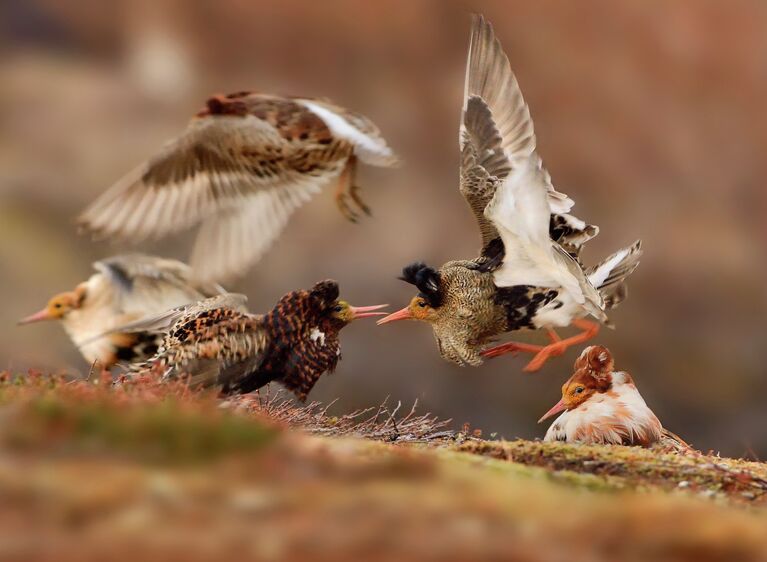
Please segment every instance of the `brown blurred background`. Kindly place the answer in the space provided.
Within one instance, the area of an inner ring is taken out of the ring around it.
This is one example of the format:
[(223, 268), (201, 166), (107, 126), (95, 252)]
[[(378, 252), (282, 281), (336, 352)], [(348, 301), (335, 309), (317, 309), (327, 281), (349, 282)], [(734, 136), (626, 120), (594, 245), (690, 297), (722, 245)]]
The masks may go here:
[[(457, 188), (457, 130), (471, 11), (482, 11), (494, 23), (533, 112), (541, 154), (558, 188), (577, 200), (576, 215), (600, 225), (603, 233), (588, 246), (585, 257), (590, 263), (642, 236), (646, 258), (631, 280), (630, 298), (612, 316), (619, 329), (602, 333), (597, 341), (611, 347), (619, 367), (632, 373), (647, 401), (666, 425), (700, 448), (767, 458), (765, 275), (767, 148), (767, 5), (762, 0), (645, 2), (641, 1), (382, 1), (378, 2), (261, 0), (187, 1), (10, 0), (0, 7), (0, 368), (88, 370), (60, 327), (53, 324), (16, 328), (15, 319), (39, 309), (51, 294), (71, 288), (90, 274), (90, 261), (128, 249), (77, 237), (71, 221), (91, 199), (180, 131), (209, 94), (248, 89), (326, 97), (370, 116), (406, 162), (400, 170), (363, 169), (360, 178), (376, 216), (355, 226), (340, 219), (329, 192), (298, 212), (274, 249), (233, 289), (249, 294), (253, 310), (267, 310), (282, 293), (330, 276), (341, 281), (343, 295), (354, 303), (404, 305), (414, 292), (396, 278), (402, 265), (420, 258), (437, 266), (450, 258), (473, 257), (479, 244), (477, 230)], [(462, 369), (440, 360), (429, 327), (409, 322), (382, 327), (361, 322), (344, 332), (344, 360), (335, 375), (321, 379), (311, 398), (335, 403), (338, 412), (377, 404), (388, 395), (407, 404), (418, 398), (421, 408), (508, 438), (543, 436), (535, 420), (556, 401), (578, 350), (552, 362), (538, 375), (522, 374), (523, 358), (505, 357), (477, 369)], [(140, 249), (185, 259), (189, 235)]]

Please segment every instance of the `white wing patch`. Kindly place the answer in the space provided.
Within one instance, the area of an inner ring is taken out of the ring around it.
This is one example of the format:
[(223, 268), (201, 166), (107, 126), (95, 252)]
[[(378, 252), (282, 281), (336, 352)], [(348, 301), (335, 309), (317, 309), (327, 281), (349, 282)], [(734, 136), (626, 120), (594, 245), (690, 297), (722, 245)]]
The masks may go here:
[(353, 125), (344, 117), (321, 105), (307, 100), (295, 100), (305, 106), (322, 120), (336, 137), (349, 141), (355, 146), (355, 154), (368, 163), (374, 164), (377, 160), (394, 158), (394, 154), (382, 138), (368, 135)]
[(577, 280), (562, 261), (555, 256), (555, 250), (548, 231), (550, 210), (546, 188), (544, 183), (545, 173), (540, 166), (540, 161), (536, 155), (525, 159), (517, 159), (512, 172), (498, 189), (485, 210), (485, 215), (496, 227), (502, 239), (506, 253), (503, 263), (494, 274), (495, 285), (502, 287), (517, 285), (533, 285), (541, 287), (562, 287), (569, 291), (573, 299), (580, 304), (585, 300)]

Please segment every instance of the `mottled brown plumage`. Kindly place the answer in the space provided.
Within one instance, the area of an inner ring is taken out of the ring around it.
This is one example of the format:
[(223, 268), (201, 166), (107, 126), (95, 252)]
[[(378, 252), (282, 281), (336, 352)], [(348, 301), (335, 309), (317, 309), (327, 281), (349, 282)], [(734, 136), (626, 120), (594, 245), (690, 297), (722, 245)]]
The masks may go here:
[[(458, 260), (445, 263), (438, 271), (421, 263), (409, 265), (403, 272), (402, 279), (415, 285), (420, 290), (408, 307), (383, 319), (379, 323), (402, 319), (415, 319), (431, 323), (440, 354), (446, 359), (461, 365), (466, 364), (477, 366), (483, 362), (482, 351), (497, 336), (505, 332), (525, 328), (534, 328), (533, 318), (538, 308), (550, 303), (556, 298), (558, 291), (521, 285), (501, 289), (495, 285), (492, 273), (483, 268), (484, 258), (473, 260)], [(409, 270), (430, 271), (438, 289), (434, 291), (423, 278), (417, 279), (407, 274)]]
[(339, 331), (354, 319), (381, 314), (371, 311), (381, 306), (356, 308), (339, 299), (339, 290), (336, 281), (322, 281), (309, 290), (294, 291), (285, 295), (268, 314), (256, 315), (246, 312), (243, 295), (228, 295), (211, 299), (164, 314), (153, 321), (154, 329), (167, 329), (161, 348), (155, 356), (145, 363), (131, 367), (131, 372), (158, 371), (167, 379), (189, 374), (192, 386), (219, 387), (224, 394), (251, 392), (272, 381), (278, 381), (304, 400), (323, 373), (334, 371), (340, 358)]
[(148, 237), (156, 238), (201, 224), (190, 263), (200, 278), (220, 280), (239, 275), (259, 258), (280, 234), (292, 213), (325, 185), (335, 185), (337, 202), (342, 213), (353, 221), (358, 217), (351, 205), (368, 214), (370, 209), (360, 199), (355, 179), (357, 161), (379, 166), (392, 166), (398, 161), (374, 124), (365, 117), (324, 100), (239, 92), (231, 95), (212, 96), (179, 137), (169, 142), (159, 153), (108, 190), (83, 212), (79, 221), (82, 227), (97, 236), (138, 241)]
[[(415, 300), (415, 305), (410, 307), (414, 318), (426, 320), (431, 323), (440, 353), (444, 358), (459, 364), (467, 363), (475, 366), (483, 362), (479, 353), (490, 338), (507, 330), (507, 318), (502, 304), (495, 301), (496, 288), (492, 280), (492, 275), (480, 270), (476, 261), (452, 261), (444, 264), (437, 274), (439, 291), (443, 294), (437, 300), (433, 296), (434, 292), (419, 279), (416, 285), (421, 291)], [(425, 301), (427, 306), (420, 306)]]
[[(549, 176), (536, 153), (536, 141), (530, 113), (507, 58), (489, 23), (480, 16), (474, 18), (467, 66), (464, 99), (459, 139), (461, 152), (459, 188), (479, 224), (482, 247), (476, 260), (450, 261), (437, 270), (416, 262), (404, 269), (402, 278), (420, 290), (409, 306), (382, 319), (379, 323), (411, 318), (431, 323), (442, 357), (460, 364), (480, 365), (484, 357), (524, 351), (537, 354), (524, 370), (535, 371), (551, 356), (562, 354), (566, 348), (595, 336), (600, 325), (583, 319), (590, 316), (601, 323), (608, 323), (606, 311), (625, 297), (624, 279), (636, 268), (641, 251), (640, 242), (617, 252), (593, 268), (585, 269), (580, 261), (581, 246), (597, 234), (599, 230), (568, 213), (574, 204), (570, 198), (554, 189)], [(553, 342), (546, 347), (511, 342), (489, 349), (485, 348), (492, 338), (509, 330), (546, 328)], [(583, 329), (582, 333), (563, 340), (552, 329), (571, 325)]]

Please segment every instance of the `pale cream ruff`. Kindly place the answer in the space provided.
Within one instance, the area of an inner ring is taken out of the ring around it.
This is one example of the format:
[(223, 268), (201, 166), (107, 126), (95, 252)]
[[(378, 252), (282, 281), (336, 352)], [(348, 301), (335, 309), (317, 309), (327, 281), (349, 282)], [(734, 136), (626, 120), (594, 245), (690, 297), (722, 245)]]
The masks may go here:
[(628, 380), (624, 372), (613, 372), (612, 376), (613, 382), (612, 389), (605, 393), (597, 393), (574, 409), (563, 413), (557, 418), (546, 433), (544, 441), (561, 441), (585, 443), (620, 444), (657, 441), (661, 437), (662, 429), (661, 423), (647, 405), (634, 384)]

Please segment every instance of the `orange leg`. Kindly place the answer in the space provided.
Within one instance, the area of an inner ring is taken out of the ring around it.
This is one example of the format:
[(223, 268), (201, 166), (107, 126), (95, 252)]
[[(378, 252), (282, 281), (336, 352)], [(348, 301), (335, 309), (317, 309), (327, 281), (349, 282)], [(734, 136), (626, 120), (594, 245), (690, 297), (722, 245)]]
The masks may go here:
[(573, 325), (583, 330), (580, 334), (566, 338), (546, 346), (522, 369), (526, 372), (536, 372), (543, 366), (550, 357), (563, 354), (569, 347), (583, 343), (593, 338), (598, 334), (600, 327), (598, 323), (581, 319), (577, 319), (572, 322)]
[(544, 346), (517, 342), (509, 342), (483, 350), (481, 355), (486, 358), (490, 358), (508, 354), (515, 356), (520, 352), (523, 352), (536, 354), (540, 352), (544, 349)]
[(557, 334), (555, 330), (551, 328), (547, 328), (547, 334), (553, 344), (554, 343), (561, 341), (561, 337)]
[[(515, 356), (520, 352), (524, 352), (536, 354), (543, 350), (545, 346), (540, 345), (515, 342), (508, 342), (503, 344), (490, 348), (482, 352), (482, 355), (489, 358), (507, 354), (511, 354)], [(547, 334), (552, 343), (556, 343), (562, 340), (553, 329), (547, 327)]]
[(552, 343), (545, 346), (510, 342), (486, 350), (481, 354), (485, 357), (496, 357), (504, 354), (511, 353), (515, 355), (519, 352), (535, 353), (535, 357), (523, 368), (524, 372), (534, 372), (540, 369), (550, 357), (562, 355), (569, 347), (582, 343), (596, 336), (600, 328), (598, 323), (581, 319), (572, 321), (573, 325), (584, 331), (571, 337), (562, 339), (551, 329), (546, 330)]

